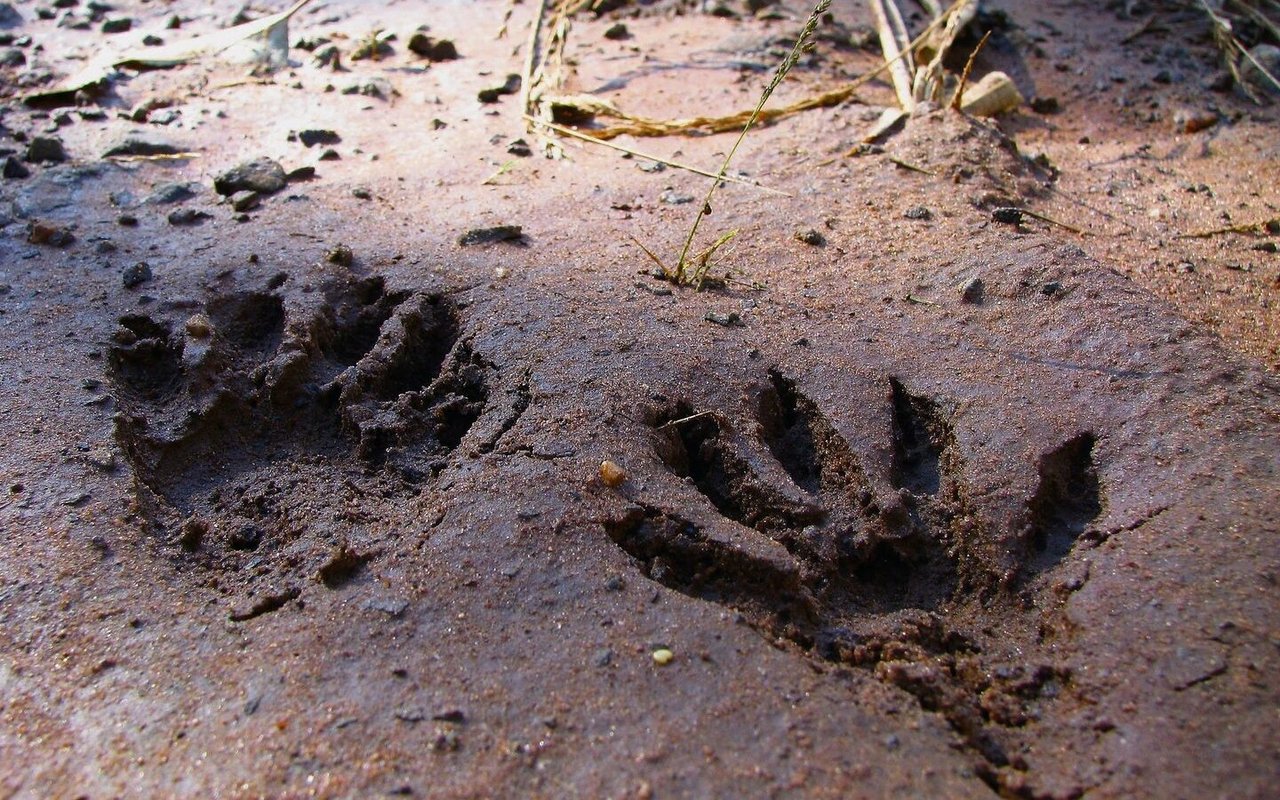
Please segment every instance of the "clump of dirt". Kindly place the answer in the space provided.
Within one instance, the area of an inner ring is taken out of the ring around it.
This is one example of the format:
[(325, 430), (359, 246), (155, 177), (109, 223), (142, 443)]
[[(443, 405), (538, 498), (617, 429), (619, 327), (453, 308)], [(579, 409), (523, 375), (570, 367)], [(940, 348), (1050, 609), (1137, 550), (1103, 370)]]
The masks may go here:
[(1054, 173), (1044, 160), (1038, 161), (1020, 152), (1017, 143), (992, 122), (945, 112), (919, 113), (910, 119), (901, 134), (892, 139), (885, 151), (905, 164), (926, 170), (955, 186), (974, 207), (985, 210), (1001, 207), (1021, 206), (1043, 198), (1053, 184)]

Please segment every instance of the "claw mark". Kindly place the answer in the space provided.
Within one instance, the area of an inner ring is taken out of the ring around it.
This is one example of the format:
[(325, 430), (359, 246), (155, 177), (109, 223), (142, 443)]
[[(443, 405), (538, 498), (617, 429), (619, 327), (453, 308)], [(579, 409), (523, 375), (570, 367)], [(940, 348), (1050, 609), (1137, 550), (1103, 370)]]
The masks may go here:
[(811, 627), (812, 607), (806, 592), (801, 586), (792, 564), (782, 564), (750, 549), (736, 548), (708, 536), (693, 523), (679, 515), (640, 505), (629, 505), (617, 518), (606, 520), (604, 526), (608, 535), (623, 550), (641, 562), (646, 576), (684, 594), (750, 612), (757, 619), (767, 620), (767, 626), (772, 630), (787, 629), (792, 635), (804, 637), (799, 631)]
[(767, 392), (762, 399), (762, 419), (765, 423), (765, 440), (772, 453), (798, 486), (811, 494), (818, 494), (821, 487), (823, 475), (813, 428), (817, 410), (808, 399), (799, 394), (794, 384), (777, 371), (771, 371), (770, 379), (773, 392)]
[(1029, 549), (1026, 571), (1033, 574), (1052, 568), (1067, 556), (1075, 542), (1100, 515), (1103, 509), (1102, 492), (1093, 459), (1096, 437), (1088, 432), (1070, 440), (1042, 458), (1039, 465), (1039, 484), (1029, 507), (1030, 521), (1027, 540)]
[(120, 319), (120, 327), (115, 336), (115, 343), (110, 352), (110, 365), (118, 386), (126, 393), (148, 402), (162, 402), (175, 392), (182, 373), (181, 361), (183, 350), (183, 340), (174, 336), (169, 326), (155, 321), (145, 315), (129, 315)]
[[(633, 502), (602, 527), (618, 546), (640, 562), (644, 575), (684, 594), (730, 607), (772, 642), (785, 638), (810, 654), (835, 663), (873, 670), (877, 678), (912, 695), (923, 709), (940, 713), (980, 758), (974, 773), (999, 792), (1004, 768), (1018, 765), (1010, 754), (1011, 732), (1035, 718), (1036, 706), (1055, 697), (1070, 673), (1050, 664), (1002, 663), (986, 653), (955, 624), (957, 605), (972, 609), (998, 599), (999, 581), (984, 554), (992, 538), (1006, 542), (1001, 533), (982, 529), (962, 477), (965, 471), (950, 417), (937, 400), (911, 394), (899, 380), (890, 379), (893, 459), (887, 479), (897, 491), (890, 508), (878, 509), (866, 475), (843, 437), (795, 382), (774, 369), (759, 399), (759, 452), (719, 410), (698, 412), (685, 400), (647, 414), (656, 453), (673, 473), (693, 484), (733, 526), (700, 517), (696, 524), (678, 513)], [(1092, 457), (1095, 437), (1084, 433), (1041, 459), (1039, 486), (1029, 506), (1024, 566), (1038, 571), (1054, 566), (1101, 512), (1104, 503)], [(778, 464), (775, 470), (761, 454), (766, 448)], [(1014, 606), (997, 606), (995, 613), (1017, 613)]]
[(936, 496), (941, 486), (941, 456), (944, 447), (951, 437), (949, 429), (936, 404), (928, 399), (910, 394), (898, 380), (891, 379), (893, 401), (895, 454), (895, 466), (894, 483), (897, 488), (905, 488), (917, 495)]
[(694, 414), (687, 404), (679, 404), (660, 416), (654, 427), (657, 437), (656, 446), (659, 456), (678, 476), (690, 478), (700, 491), (722, 515), (748, 527), (770, 534), (777, 530), (819, 522), (822, 517), (821, 509), (800, 506), (765, 487), (745, 462), (726, 442), (727, 433), (717, 413)]

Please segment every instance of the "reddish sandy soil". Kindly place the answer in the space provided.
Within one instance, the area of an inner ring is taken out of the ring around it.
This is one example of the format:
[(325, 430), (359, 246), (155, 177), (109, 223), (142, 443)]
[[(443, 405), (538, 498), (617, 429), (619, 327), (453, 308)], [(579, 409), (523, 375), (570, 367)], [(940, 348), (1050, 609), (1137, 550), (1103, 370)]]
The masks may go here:
[[(341, 72), (294, 48), (295, 66), (260, 79), (221, 59), (123, 75), (83, 105), (31, 109), (20, 100), (105, 49), (211, 31), (231, 21), (236, 3), (117, 2), (135, 25), (122, 34), (62, 27), (17, 1), (0, 128), (0, 149), (29, 174), (0, 182), (0, 603), (0, 797), (1270, 797), (1279, 779), (1280, 398), (1275, 235), (1187, 235), (1278, 216), (1280, 167), (1277, 107), (1208, 89), (1221, 65), (1202, 16), (1175, 3), (991, 2), (982, 23), (995, 31), (975, 70), (1005, 69), (1036, 104), (991, 122), (935, 109), (863, 155), (849, 155), (893, 93), (874, 81), (854, 100), (754, 130), (733, 166), (778, 194), (731, 183), (718, 192), (703, 236), (739, 230), (715, 262), (728, 284), (698, 292), (657, 280), (639, 242), (670, 261), (690, 224), (708, 179), (570, 140), (557, 160), (522, 126), (516, 94), (481, 104), (476, 94), (521, 71), (534, 3), (319, 1), (292, 20), (292, 39), (327, 37), (343, 54)], [(633, 113), (661, 118), (749, 109), (808, 9), (786, 1), (779, 19), (723, 18), (669, 1), (574, 20), (565, 90), (597, 93)], [(850, 0), (774, 98), (779, 104), (834, 87), (877, 66), (877, 52), (848, 46), (869, 15)], [(315, 170), (238, 215), (213, 189), (218, 175), (257, 156)], [(627, 147), (714, 169), (731, 135), (621, 140)], [(431, 64), (406, 49), (418, 25), (455, 42), (461, 58)], [(187, 156), (157, 160), (103, 157), (128, 136), (168, 143)], [(384, 59), (351, 61), (352, 49), (376, 28), (397, 33)], [(520, 224), (520, 240), (463, 246), (468, 230)], [(41, 135), (64, 142), (65, 162), (27, 163), (28, 146)], [(1019, 206), (1083, 232), (1027, 216), (1019, 226), (992, 221), (999, 206)], [(291, 132), (333, 130), (338, 140), (307, 147)], [(376, 78), (384, 97), (342, 91)], [(603, 36), (622, 19), (630, 38)], [(508, 152), (523, 137), (536, 155)]]

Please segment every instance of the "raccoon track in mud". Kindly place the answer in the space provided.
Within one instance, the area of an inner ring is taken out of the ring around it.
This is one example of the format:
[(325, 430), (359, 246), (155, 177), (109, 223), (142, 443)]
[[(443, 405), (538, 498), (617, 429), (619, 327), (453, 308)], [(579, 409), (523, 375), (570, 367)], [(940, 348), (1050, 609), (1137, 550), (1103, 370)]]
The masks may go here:
[[(926, 710), (939, 712), (986, 764), (978, 772), (995, 787), (997, 770), (1013, 764), (1003, 732), (1019, 728), (1034, 717), (1036, 704), (1051, 701), (1066, 676), (1043, 664), (986, 663), (980, 645), (957, 630), (950, 620), (962, 607), (987, 603), (998, 579), (981, 560), (983, 532), (971, 530), (962, 463), (947, 409), (940, 401), (912, 392), (896, 377), (887, 380), (891, 461), (885, 479), (898, 492), (901, 508), (880, 509), (860, 461), (819, 407), (801, 391), (798, 381), (774, 369), (759, 394), (756, 419), (761, 447), (753, 452), (770, 454), (795, 489), (772, 484), (755, 470), (731, 419), (686, 400), (662, 401), (644, 415), (656, 454), (673, 475), (692, 483), (730, 527), (703, 527), (677, 512), (635, 500), (603, 526), (609, 538), (636, 560), (645, 576), (681, 593), (732, 608), (771, 641), (783, 638), (824, 661), (870, 669), (881, 680), (909, 692)], [(1092, 458), (1094, 436), (1083, 433), (1053, 450), (1039, 461), (1039, 487), (1029, 504), (1023, 569), (1037, 573), (1054, 567), (1101, 510), (1101, 491)], [(1011, 597), (1002, 594), (993, 601), (1017, 613)]]
[[(327, 507), (353, 488), (382, 495), (410, 491), (440, 470), (485, 410), (496, 369), (475, 354), (465, 338), (461, 310), (444, 295), (387, 291), (381, 278), (330, 282), (317, 308), (294, 307), (277, 293), (252, 291), (220, 294), (208, 299), (204, 324), (196, 325), (138, 315), (122, 318), (111, 350), (109, 375), (121, 401), (115, 434), (133, 467), (143, 509), (153, 524), (177, 536), (185, 550), (202, 552), (206, 560), (241, 553), (270, 558), (284, 544), (312, 532), (293, 520), (305, 518), (308, 508)], [(323, 541), (321, 546), (345, 546), (345, 542)]]

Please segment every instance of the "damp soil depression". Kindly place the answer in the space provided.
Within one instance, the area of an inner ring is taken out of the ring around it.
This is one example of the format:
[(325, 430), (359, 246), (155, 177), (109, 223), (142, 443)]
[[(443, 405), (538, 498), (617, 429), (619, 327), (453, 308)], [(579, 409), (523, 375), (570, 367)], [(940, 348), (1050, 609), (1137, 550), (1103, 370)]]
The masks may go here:
[[(733, 162), (738, 182), (719, 188), (704, 236), (736, 230), (702, 292), (655, 278), (652, 259), (676, 254), (709, 180), (646, 158), (561, 139), (562, 159), (520, 121), (518, 86), (535, 3), (313, 3), (290, 21), (291, 65), (256, 77), (227, 57), (119, 73), (104, 90), (31, 107), (20, 98), (79, 68), (97, 49), (205, 33), (233, 22), (239, 4), (115, 2), (113, 11), (15, 1), (3, 25), (0, 214), (0, 542), (0, 797), (1267, 797), (1277, 776), (1280, 397), (1274, 232), (1187, 235), (1276, 217), (1277, 107), (1231, 90), (1203, 14), (1187, 3), (986, 2), (978, 24), (993, 32), (973, 69), (1010, 73), (1029, 103), (995, 121), (928, 109), (870, 147), (858, 145), (894, 94), (877, 80), (838, 106), (812, 110), (752, 131)], [(658, 120), (749, 109), (806, 17), (805, 3), (698, 2), (611, 2), (572, 18), (561, 86)], [(879, 63), (864, 4), (839, 1), (773, 102), (784, 104), (847, 82)], [(715, 168), (732, 134), (619, 139), (661, 159)], [(218, 194), (253, 173), (257, 194)], [(47, 136), (63, 142), (63, 160), (39, 149)]]

